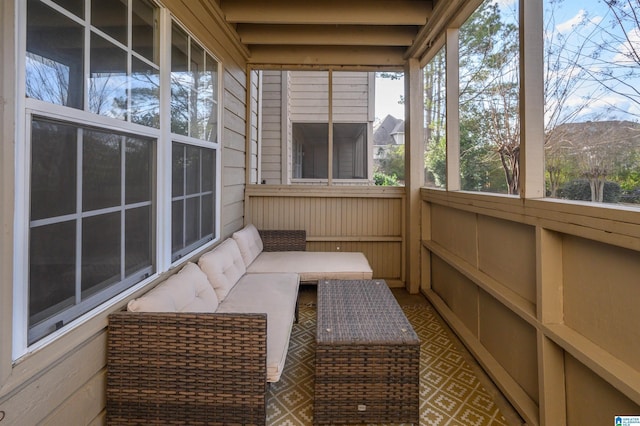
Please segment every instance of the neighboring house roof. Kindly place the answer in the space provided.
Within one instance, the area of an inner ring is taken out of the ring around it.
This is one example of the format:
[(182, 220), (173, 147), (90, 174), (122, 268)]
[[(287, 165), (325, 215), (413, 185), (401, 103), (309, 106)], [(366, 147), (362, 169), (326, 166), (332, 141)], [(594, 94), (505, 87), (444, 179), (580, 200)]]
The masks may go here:
[(404, 120), (396, 118), (388, 114), (377, 126), (374, 126), (373, 133), (373, 145), (391, 145), (396, 143), (393, 137), (393, 134), (404, 133)]

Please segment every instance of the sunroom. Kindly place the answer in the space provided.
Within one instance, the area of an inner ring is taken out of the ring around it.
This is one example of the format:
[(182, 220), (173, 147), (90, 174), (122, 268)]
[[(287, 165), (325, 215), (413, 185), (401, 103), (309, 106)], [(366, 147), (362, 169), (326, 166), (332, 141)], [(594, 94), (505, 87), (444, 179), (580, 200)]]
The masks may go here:
[[(1, 109), (0, 206), (0, 424), (105, 424), (107, 317), (249, 223), (261, 229), (305, 229), (308, 251), (355, 251), (365, 253), (377, 277), (404, 297), (417, 297), (436, 311), (522, 421), (531, 425), (595, 425), (640, 423), (640, 278), (640, 5), (637, 1), (509, 0), (290, 1), (228, 0), (3, 0), (0, 4)], [(392, 147), (379, 150), (373, 136), (391, 105), (401, 106)], [(401, 87), (393, 99), (383, 99), (381, 84)], [(420, 424), (446, 424), (425, 414)]]

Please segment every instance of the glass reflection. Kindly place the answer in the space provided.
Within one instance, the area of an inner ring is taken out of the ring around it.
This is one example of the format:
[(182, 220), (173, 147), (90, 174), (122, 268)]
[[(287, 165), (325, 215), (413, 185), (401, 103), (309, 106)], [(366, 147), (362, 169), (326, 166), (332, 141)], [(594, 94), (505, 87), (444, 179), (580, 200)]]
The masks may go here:
[(128, 107), (127, 90), (127, 53), (110, 42), (94, 33), (91, 34), (89, 93), (89, 110), (94, 113), (120, 119), (126, 119)]
[(159, 86), (160, 82), (159, 69), (145, 63), (136, 58), (132, 58), (132, 72), (130, 82), (131, 87), (130, 92), (131, 107), (130, 109), (131, 121), (135, 123), (154, 128), (159, 128), (160, 122), (160, 113)]
[(83, 27), (50, 8), (35, 0), (30, 0), (27, 5), (27, 46), (25, 76), (26, 80), (26, 96), (32, 98), (60, 105), (81, 109), (83, 105), (84, 39), (84, 32)]

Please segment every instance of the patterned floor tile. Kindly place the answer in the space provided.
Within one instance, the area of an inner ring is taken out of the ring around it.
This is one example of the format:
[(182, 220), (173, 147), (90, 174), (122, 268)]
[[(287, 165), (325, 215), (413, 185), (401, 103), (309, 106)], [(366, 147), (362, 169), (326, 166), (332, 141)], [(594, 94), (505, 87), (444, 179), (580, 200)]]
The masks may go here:
[[(468, 364), (441, 320), (430, 305), (426, 304), (403, 306), (404, 311), (421, 340), (420, 379), (420, 425), (433, 426), (509, 426), (496, 403), (484, 388), (473, 370)], [(313, 425), (314, 362), (315, 332), (316, 323), (315, 288), (311, 287), (300, 291), (300, 318), (293, 328), (285, 369), (279, 382), (271, 384), (268, 391), (267, 424), (271, 426)]]

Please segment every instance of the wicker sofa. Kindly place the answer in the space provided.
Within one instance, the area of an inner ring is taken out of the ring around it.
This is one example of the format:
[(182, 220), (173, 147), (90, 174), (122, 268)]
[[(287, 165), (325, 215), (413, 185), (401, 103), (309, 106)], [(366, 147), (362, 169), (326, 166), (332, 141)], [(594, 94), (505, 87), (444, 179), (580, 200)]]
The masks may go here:
[[(268, 382), (278, 381), (284, 367), (291, 329), (297, 313), (297, 296), (300, 279), (318, 276), (327, 260), (321, 252), (317, 255), (323, 262), (314, 262), (310, 257), (305, 264), (298, 255), (305, 251), (306, 237), (305, 231), (259, 231), (250, 224), (199, 258), (198, 264), (190, 263), (140, 298), (130, 301), (127, 310), (113, 313), (109, 317), (107, 365), (107, 423), (113, 424), (266, 424), (266, 389)], [(326, 278), (343, 277), (347, 279), (359, 273), (371, 278), (371, 269), (363, 254), (358, 255), (359, 272), (348, 262), (340, 275), (341, 261), (334, 264), (335, 269), (326, 273)], [(265, 265), (264, 258), (290, 252), (289, 264), (279, 259), (285, 270), (278, 271), (255, 268), (251, 271), (251, 266)], [(347, 259), (353, 257), (347, 253), (338, 253)], [(297, 264), (301, 273), (291, 269)]]

